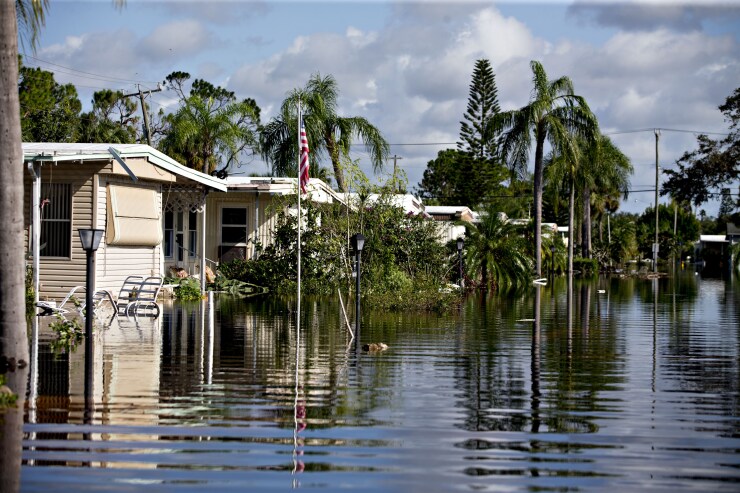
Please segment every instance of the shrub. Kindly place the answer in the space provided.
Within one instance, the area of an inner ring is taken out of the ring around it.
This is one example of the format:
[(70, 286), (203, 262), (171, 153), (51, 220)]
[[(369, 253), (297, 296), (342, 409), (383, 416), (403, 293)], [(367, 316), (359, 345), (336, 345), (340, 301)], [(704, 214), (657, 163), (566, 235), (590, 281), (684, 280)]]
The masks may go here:
[(180, 280), (179, 284), (175, 287), (174, 292), (177, 299), (184, 301), (201, 300), (201, 292), (199, 280), (191, 277)]
[(584, 258), (575, 258), (573, 261), (573, 267), (574, 271), (580, 271), (582, 277), (592, 277), (598, 275), (599, 271), (599, 267), (597, 259), (590, 258), (592, 259)]
[(50, 329), (55, 332), (56, 338), (51, 341), (50, 345), (54, 353), (73, 352), (82, 340), (84, 335), (83, 329), (78, 319), (67, 320), (62, 314), (56, 313), (56, 320), (49, 325)]

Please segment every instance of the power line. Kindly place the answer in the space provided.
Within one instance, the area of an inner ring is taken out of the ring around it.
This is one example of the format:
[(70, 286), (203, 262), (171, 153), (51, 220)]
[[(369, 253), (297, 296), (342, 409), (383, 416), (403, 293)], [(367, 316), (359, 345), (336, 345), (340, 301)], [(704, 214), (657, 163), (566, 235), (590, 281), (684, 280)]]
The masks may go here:
[[(86, 78), (98, 78), (98, 80), (118, 81), (122, 82), (143, 84), (144, 83), (157, 84), (157, 81), (150, 81), (138, 80), (114, 77), (90, 72), (83, 71), (44, 60), (28, 54), (23, 53), (24, 58), (29, 58), (37, 61), (43, 63), (81, 74), (84, 74), (91, 77)], [(60, 72), (69, 75), (78, 75), (73, 73)], [(37, 68), (43, 68), (42, 66)]]

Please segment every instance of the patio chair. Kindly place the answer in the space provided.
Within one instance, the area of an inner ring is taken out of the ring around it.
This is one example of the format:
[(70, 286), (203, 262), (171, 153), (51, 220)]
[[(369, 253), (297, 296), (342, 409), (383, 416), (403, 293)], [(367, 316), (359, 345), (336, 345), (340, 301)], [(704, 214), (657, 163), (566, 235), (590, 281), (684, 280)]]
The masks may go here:
[(131, 275), (124, 280), (119, 292), (117, 300), (117, 314), (125, 314), (129, 304), (137, 297), (141, 284), (144, 279), (142, 276), (135, 275)]
[[(75, 309), (80, 315), (84, 314), (86, 302), (84, 296), (81, 300), (75, 294), (80, 290), (84, 290), (85, 286), (80, 285), (72, 288), (58, 305), (55, 301), (39, 301), (36, 306), (43, 310), (37, 315), (42, 316), (50, 316), (58, 313), (62, 314), (66, 314)], [(97, 311), (107, 300), (114, 309), (114, 313), (118, 313), (118, 307), (110, 292), (106, 290), (98, 290), (93, 295), (93, 313)]]
[[(141, 281), (134, 296), (129, 297), (128, 302), (125, 307), (125, 312), (127, 316), (132, 314), (136, 316), (141, 312), (145, 315), (158, 317), (160, 313), (160, 309), (156, 302), (164, 281), (162, 277), (156, 276), (151, 276)], [(148, 312), (148, 310), (153, 310), (153, 313)], [(120, 310), (120, 301), (119, 303), (119, 312)]]

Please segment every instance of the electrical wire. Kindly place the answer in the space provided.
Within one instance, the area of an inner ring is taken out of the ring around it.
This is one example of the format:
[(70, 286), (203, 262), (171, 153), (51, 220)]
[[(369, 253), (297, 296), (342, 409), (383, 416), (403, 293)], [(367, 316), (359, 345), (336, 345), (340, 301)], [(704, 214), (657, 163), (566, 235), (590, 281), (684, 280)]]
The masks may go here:
[[(156, 84), (160, 81), (148, 81), (131, 79), (114, 77), (90, 72), (83, 71), (44, 60), (28, 54), (24, 53), (24, 58), (29, 58), (41, 63), (43, 63), (71, 71), (80, 74), (84, 74), (88, 76), (87, 78), (97, 78), (97, 80), (103, 80), (143, 84), (145, 83)], [(76, 75), (78, 74), (63, 72), (60, 73), (65, 73), (69, 75)], [(85, 78), (81, 75), (77, 76)], [(43, 68), (42, 66), (37, 68)]]

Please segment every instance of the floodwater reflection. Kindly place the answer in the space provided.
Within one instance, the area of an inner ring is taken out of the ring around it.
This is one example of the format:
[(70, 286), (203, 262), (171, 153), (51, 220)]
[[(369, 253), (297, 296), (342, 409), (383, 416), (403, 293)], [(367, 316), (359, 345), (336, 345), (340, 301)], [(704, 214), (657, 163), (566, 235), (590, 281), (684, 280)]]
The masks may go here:
[(53, 353), (45, 320), (32, 333), (32, 364), (23, 438), (21, 489), (25, 491), (58, 490), (151, 491), (307, 488), (311, 489), (375, 491), (526, 490), (687, 490), (736, 491), (740, 483), (740, 340), (738, 291), (729, 281), (684, 277), (665, 280), (616, 279), (587, 282), (556, 278), (551, 285), (534, 287), (517, 296), (471, 295), (458, 312), (443, 316), (364, 312), (363, 342), (386, 342), (390, 348), (380, 353), (355, 352), (337, 300), (303, 298), (299, 340), (292, 300), (270, 298), (248, 301), (224, 297), (192, 304), (166, 303), (159, 319), (118, 320), (96, 331), (92, 387), (86, 387), (84, 351)]

